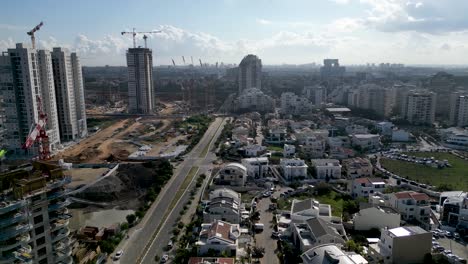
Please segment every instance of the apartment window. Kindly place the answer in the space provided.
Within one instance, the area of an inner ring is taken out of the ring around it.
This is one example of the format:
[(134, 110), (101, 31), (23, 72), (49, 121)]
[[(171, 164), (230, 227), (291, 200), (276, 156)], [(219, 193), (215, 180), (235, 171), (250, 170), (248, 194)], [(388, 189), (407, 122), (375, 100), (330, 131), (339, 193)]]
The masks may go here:
[(33, 213), (36, 213), (41, 211), (42, 209), (42, 207), (37, 207), (39, 208), (35, 208), (33, 211)]
[(41, 248), (39, 251), (38, 249), (38, 254), (39, 256), (43, 256), (43, 255), (47, 254), (47, 252), (46, 247)]
[(39, 226), (41, 227), (37, 227), (35, 230), (35, 232), (36, 236), (43, 233), (44, 231), (44, 226)]
[(37, 224), (43, 222), (43, 216), (41, 215), (37, 215), (39, 216), (34, 217), (34, 224)]
[(36, 245), (39, 246), (43, 245), (45, 242), (45, 237), (42, 237), (36, 240)]

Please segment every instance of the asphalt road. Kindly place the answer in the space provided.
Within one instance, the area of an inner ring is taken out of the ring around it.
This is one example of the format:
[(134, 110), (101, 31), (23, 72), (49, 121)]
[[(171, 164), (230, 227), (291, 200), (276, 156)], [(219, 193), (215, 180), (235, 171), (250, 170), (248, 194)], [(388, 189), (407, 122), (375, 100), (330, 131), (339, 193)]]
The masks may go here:
[[(265, 248), (265, 252), (264, 257), (260, 259), (262, 264), (279, 264), (279, 260), (276, 254), (277, 250), (277, 241), (271, 237), (273, 230), (273, 224), (272, 222), (273, 216), (272, 212), (268, 210), (269, 206), (271, 202), (270, 198), (263, 198), (258, 201), (257, 205), (257, 209), (260, 214), (260, 220), (259, 222), (264, 224), (264, 231), (255, 235), (256, 242), (256, 246)], [(275, 192), (274, 195), (278, 197), (280, 192)]]
[[(129, 232), (129, 238), (124, 240), (118, 247), (115, 252), (122, 249), (125, 252), (119, 262), (124, 264), (131, 263), (137, 263), (141, 256), (144, 263), (154, 263), (154, 257), (155, 253), (150, 253), (160, 250), (166, 245), (169, 240), (168, 230), (162, 228), (159, 230), (165, 230), (158, 233), (165, 239), (167, 238), (166, 243), (154, 243), (151, 240), (153, 234), (164, 219), (163, 218), (171, 203), (175, 195), (180, 188), (185, 178), (193, 166), (199, 166), (200, 160), (205, 161), (205, 158), (199, 157), (207, 145), (215, 141), (214, 136), (217, 131), (221, 131), (225, 120), (222, 118), (216, 118), (215, 120), (206, 131), (203, 137), (193, 150), (187, 155), (185, 159), (176, 169), (172, 178), (161, 191), (156, 200), (152, 205), (141, 222)], [(167, 223), (171, 226), (178, 214), (181, 207), (183, 207), (183, 203), (178, 203), (174, 210), (169, 214)], [(144, 250), (148, 244), (152, 245), (147, 255)], [(203, 169), (206, 162), (202, 162), (201, 166)]]

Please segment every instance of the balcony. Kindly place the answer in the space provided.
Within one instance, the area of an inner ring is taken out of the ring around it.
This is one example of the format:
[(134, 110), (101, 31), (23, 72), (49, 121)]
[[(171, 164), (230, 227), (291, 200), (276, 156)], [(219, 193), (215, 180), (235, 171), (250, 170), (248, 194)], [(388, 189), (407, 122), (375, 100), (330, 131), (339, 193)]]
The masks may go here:
[(23, 245), (27, 245), (27, 244), (30, 240), (30, 235), (27, 233), (14, 238), (11, 238), (11, 239), (0, 243), (0, 251), (2, 251), (4, 252), (18, 247)]
[(10, 225), (26, 219), (27, 219), (28, 215), (29, 214), (25, 213), (19, 212), (12, 217), (0, 220), (0, 228), (3, 227), (8, 226)]
[(50, 204), (48, 208), (48, 211), (55, 211), (62, 208), (67, 206), (70, 205), (70, 201), (66, 200), (65, 201), (54, 203), (56, 204)]
[(0, 214), (2, 214), (15, 210), (24, 206), (28, 203), (27, 202), (26, 200), (17, 200), (19, 201), (7, 202), (0, 202)]
[(54, 189), (68, 184), (71, 183), (71, 176), (65, 176), (64, 178), (53, 181), (55, 182), (49, 183), (48, 182), (47, 187), (50, 189)]
[(54, 242), (54, 243), (59, 241), (63, 239), (68, 237), (70, 233), (69, 229), (67, 228), (60, 230), (57, 234), (52, 236), (52, 242)]
[(4, 257), (0, 258), (0, 264), (7, 263), (17, 263), (19, 259), (20, 263), (25, 263), (27, 264), (32, 263), (32, 259), (33, 257), (31, 254), (32, 249), (31, 246), (27, 245), (28, 246), (23, 246), (21, 247), (17, 250), (11, 253)]
[(27, 232), (32, 229), (32, 225), (28, 224), (23, 224), (25, 225), (18, 225), (12, 228), (5, 230), (4, 229), (0, 235), (0, 241), (5, 241), (11, 238)]
[(52, 194), (47, 196), (47, 198), (49, 201), (52, 200), (59, 198), (65, 195), (66, 194), (64, 190), (58, 190), (53, 192), (52, 193)]
[(55, 231), (61, 228), (67, 227), (69, 223), (69, 220), (67, 219), (58, 219), (60, 220), (56, 220), (53, 224), (52, 222), (51, 229), (53, 231)]
[(70, 257), (66, 257), (65, 259), (56, 261), (55, 263), (58, 264), (72, 264), (73, 262), (72, 258)]

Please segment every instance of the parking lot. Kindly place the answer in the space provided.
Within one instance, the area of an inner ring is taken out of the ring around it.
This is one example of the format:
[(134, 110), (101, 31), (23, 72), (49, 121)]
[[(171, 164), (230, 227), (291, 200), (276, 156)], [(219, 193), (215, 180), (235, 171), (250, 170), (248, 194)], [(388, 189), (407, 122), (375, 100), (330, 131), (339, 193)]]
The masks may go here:
[(453, 254), (457, 256), (466, 260), (468, 260), (468, 245), (466, 244), (461, 243), (452, 239), (446, 238), (441, 238), (436, 241), (443, 247), (447, 250), (451, 250)]

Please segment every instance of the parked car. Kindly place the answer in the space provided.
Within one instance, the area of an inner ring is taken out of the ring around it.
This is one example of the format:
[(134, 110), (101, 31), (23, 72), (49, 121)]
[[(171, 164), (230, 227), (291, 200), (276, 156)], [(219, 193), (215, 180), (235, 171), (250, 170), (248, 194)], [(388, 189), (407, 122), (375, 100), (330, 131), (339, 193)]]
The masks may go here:
[(118, 260), (122, 257), (123, 253), (123, 250), (118, 250), (120, 251), (117, 251), (114, 257), (114, 260)]
[(169, 256), (167, 255), (163, 255), (161, 258), (160, 263), (165, 263), (169, 260)]

